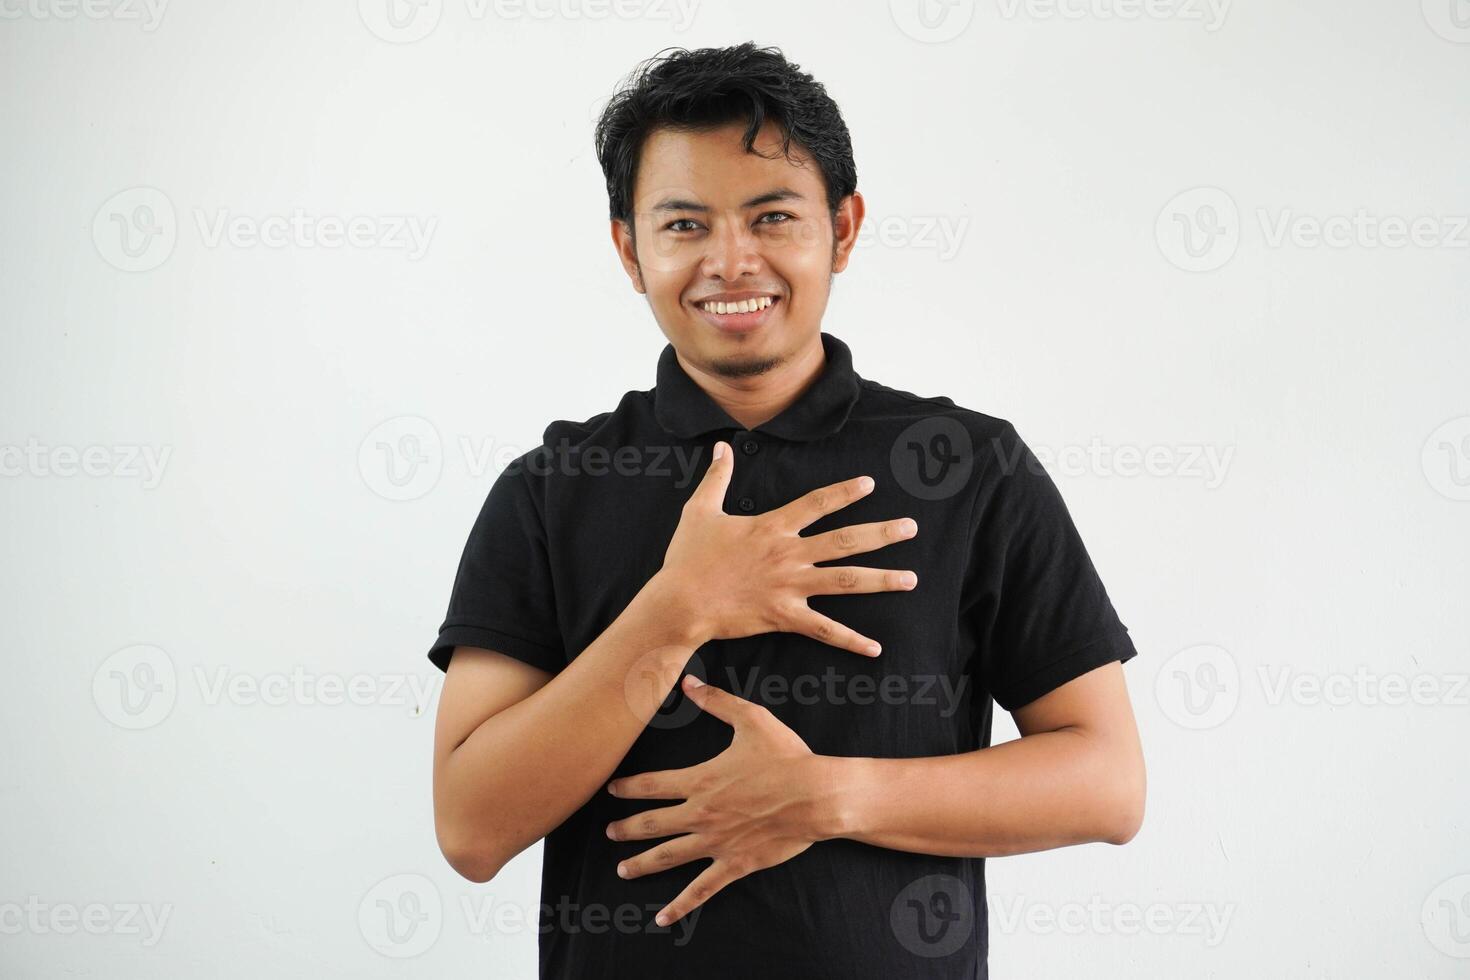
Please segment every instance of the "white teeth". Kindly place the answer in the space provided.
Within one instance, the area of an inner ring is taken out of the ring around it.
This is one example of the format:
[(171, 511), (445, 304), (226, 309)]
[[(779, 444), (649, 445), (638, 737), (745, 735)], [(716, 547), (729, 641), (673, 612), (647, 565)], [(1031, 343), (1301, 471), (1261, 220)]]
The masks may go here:
[(774, 298), (770, 296), (765, 296), (754, 299), (730, 303), (722, 302), (712, 302), (701, 304), (701, 307), (707, 311), (719, 314), (746, 313), (759, 311), (768, 307), (774, 302)]

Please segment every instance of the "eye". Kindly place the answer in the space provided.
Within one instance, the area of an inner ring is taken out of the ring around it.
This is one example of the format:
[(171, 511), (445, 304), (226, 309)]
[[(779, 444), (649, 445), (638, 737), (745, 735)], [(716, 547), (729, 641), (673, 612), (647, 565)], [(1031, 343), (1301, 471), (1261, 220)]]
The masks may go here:
[[(698, 227), (698, 223), (691, 219), (681, 218), (673, 221), (665, 226), (665, 230), (669, 230), (677, 232), (687, 231), (691, 231)], [(683, 228), (679, 225), (689, 225), (694, 227)]]
[[(789, 220), (795, 220), (795, 216), (785, 212), (769, 212), (762, 215), (759, 221), (762, 223), (771, 224), (784, 223)], [(766, 221), (767, 218), (778, 218), (783, 219), (780, 221)]]

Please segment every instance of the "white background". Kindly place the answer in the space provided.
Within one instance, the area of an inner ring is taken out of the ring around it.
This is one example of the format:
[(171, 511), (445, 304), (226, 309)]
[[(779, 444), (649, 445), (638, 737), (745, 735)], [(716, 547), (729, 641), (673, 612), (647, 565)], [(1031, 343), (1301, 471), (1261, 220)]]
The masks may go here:
[[(533, 976), (539, 846), (483, 887), (459, 879), (436, 851), (429, 794), (431, 726), (441, 674), (423, 656), (440, 624), (464, 539), (500, 464), (537, 444), (547, 421), (610, 410), (624, 390), (650, 387), (663, 337), (615, 260), (591, 134), (598, 110), (633, 64), (669, 45), (775, 44), (829, 87), (850, 127), (872, 228), (838, 284), (823, 328), (847, 340), (861, 375), (1010, 419), (1049, 463), (1141, 655), (1126, 668), (1148, 755), (1148, 817), (1138, 838), (989, 862), (993, 975), (1105, 977), (1451, 977), (1470, 971), (1470, 692), (1466, 692), (1470, 522), (1470, 5), (1463, 0), (1283, 0), (1210, 6), (1201, 0), (1031, 2), (858, 3), (514, 4), (427, 0), (393, 27), (385, 0), (68, 6), (64, 0), (0, 0), (0, 302), (0, 507), (6, 763), (0, 781), (0, 970), (6, 977)], [(309, 230), (270, 246), (245, 235), (299, 209)], [(363, 218), (364, 243), (327, 246), (310, 229)], [(358, 684), (360, 703), (331, 703), (331, 682)], [(401, 218), (428, 232), (423, 248), (402, 247)], [(1002, 711), (996, 741), (1016, 736)]]

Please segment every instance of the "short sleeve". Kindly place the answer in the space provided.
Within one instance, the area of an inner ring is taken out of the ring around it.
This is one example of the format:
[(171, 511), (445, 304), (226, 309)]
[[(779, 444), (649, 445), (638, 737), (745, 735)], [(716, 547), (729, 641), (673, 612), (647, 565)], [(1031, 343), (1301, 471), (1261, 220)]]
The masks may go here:
[(567, 662), (558, 624), (551, 567), (544, 522), (522, 457), (503, 470), (494, 482), (470, 532), (456, 574), (445, 619), (427, 657), (446, 672), (455, 646), (463, 645), (495, 650), (551, 673), (558, 673)]
[(978, 671), (977, 681), (1009, 712), (1110, 661), (1128, 662), (1137, 652), (1106, 591), (1056, 485), (1010, 423), (988, 444), (972, 516), (970, 566), (966, 579), (965, 609), (979, 641), (971, 671)]

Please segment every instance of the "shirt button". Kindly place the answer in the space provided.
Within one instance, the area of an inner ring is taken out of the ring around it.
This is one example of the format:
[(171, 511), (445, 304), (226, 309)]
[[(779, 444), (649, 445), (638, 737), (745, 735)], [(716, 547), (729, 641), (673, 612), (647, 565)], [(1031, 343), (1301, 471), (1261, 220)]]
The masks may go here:
[(746, 496), (739, 498), (738, 503), (739, 509), (746, 512), (749, 512), (753, 510), (755, 506), (754, 500), (751, 497)]
[(759, 444), (753, 440), (746, 440), (742, 445), (743, 452), (748, 455), (753, 455), (759, 451)]

